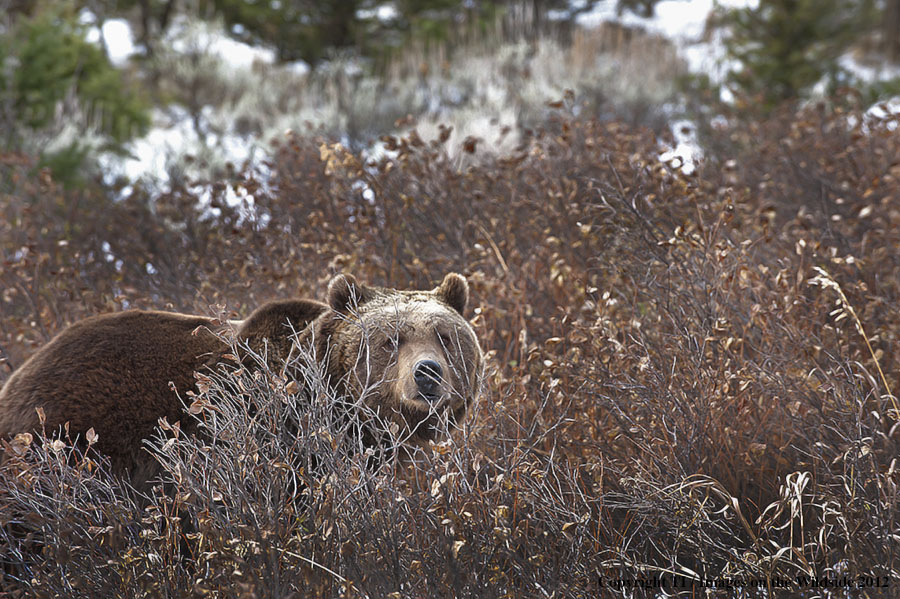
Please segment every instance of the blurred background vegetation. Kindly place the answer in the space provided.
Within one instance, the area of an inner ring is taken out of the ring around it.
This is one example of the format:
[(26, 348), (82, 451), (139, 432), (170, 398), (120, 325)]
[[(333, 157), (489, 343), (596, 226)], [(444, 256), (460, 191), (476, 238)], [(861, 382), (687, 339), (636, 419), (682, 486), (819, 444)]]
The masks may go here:
[(310, 1), (170, 0), (0, 0), (0, 126), (5, 150), (36, 156), (67, 186), (93, 184), (115, 188), (149, 173), (154, 180), (225, 174), (226, 165), (268, 152), (268, 141), (289, 129), (312, 127), (355, 148), (377, 148), (378, 137), (412, 127), (434, 135), (440, 123), (454, 127), (456, 143), (494, 127), (495, 138), (481, 145), (501, 152), (515, 144), (516, 134), (546, 116), (546, 104), (571, 89), (583, 115), (625, 118), (661, 131), (682, 117), (698, 121), (696, 127), (718, 115), (760, 114), (785, 103), (826, 95), (843, 86), (855, 86), (870, 103), (900, 94), (896, 62), (900, 54), (900, 0), (768, 0), (712, 6), (703, 36), (719, 76), (684, 63), (684, 47), (632, 21), (586, 21), (583, 17), (614, 7), (619, 16), (653, 17), (658, 0), (515, 1), (409, 0), (386, 2), (379, 0)]

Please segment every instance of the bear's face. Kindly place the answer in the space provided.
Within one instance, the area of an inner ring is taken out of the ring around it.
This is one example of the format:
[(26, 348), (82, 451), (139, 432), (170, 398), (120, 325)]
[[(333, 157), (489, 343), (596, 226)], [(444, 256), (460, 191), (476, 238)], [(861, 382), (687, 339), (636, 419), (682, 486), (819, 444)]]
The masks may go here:
[(329, 340), (329, 370), (341, 377), (350, 393), (363, 398), (364, 404), (386, 422), (398, 424), (400, 438), (420, 442), (434, 439), (460, 421), (479, 390), (483, 365), (482, 353), (473, 330), (462, 315), (468, 299), (468, 287), (464, 277), (449, 273), (438, 288), (428, 291), (404, 291), (360, 286), (352, 276), (338, 275), (329, 284), (328, 301), (332, 314), (326, 329), (321, 331)]

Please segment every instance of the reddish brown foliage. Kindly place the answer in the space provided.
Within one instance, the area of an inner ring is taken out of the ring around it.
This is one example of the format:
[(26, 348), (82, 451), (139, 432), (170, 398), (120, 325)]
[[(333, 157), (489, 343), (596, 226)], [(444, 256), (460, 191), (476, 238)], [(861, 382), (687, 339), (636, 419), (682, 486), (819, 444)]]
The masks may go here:
[[(895, 122), (865, 118), (857, 109), (813, 108), (715, 132), (705, 167), (690, 177), (660, 162), (654, 135), (620, 125), (560, 117), (534, 132), (512, 157), (459, 168), (438, 143), (426, 144), (415, 135), (383, 141), (396, 156), (365, 164), (358, 155), (321, 140), (288, 137), (276, 150), (267, 174), (243, 172), (230, 184), (254, 196), (253, 206), (228, 206), (225, 183), (209, 186), (212, 211), (197, 208), (199, 192), (184, 187), (153, 200), (137, 194), (114, 204), (86, 193), (66, 196), (45, 178), (28, 176), (16, 157), (4, 157), (0, 228), (2, 330), (0, 347), (17, 364), (53, 333), (82, 316), (129, 304), (211, 313), (211, 304), (225, 304), (240, 315), (266, 299), (296, 294), (319, 296), (332, 273), (345, 270), (370, 283), (398, 287), (428, 287), (452, 269), (470, 277), (476, 327), (491, 363), (485, 400), (476, 410), (455, 471), (439, 454), (420, 491), (407, 490), (410, 510), (390, 510), (393, 499), (375, 494), (357, 511), (332, 514), (336, 538), (315, 540), (317, 528), (290, 547), (351, 579), (362, 592), (454, 596), (480, 591), (485, 596), (533, 596), (536, 585), (573, 597), (597, 591), (598, 576), (621, 567), (632, 573), (684, 572), (682, 565), (704, 576), (794, 576), (801, 572), (897, 575), (897, 416), (885, 385), (900, 386), (898, 357), (900, 143)], [(305, 574), (322, 595), (338, 594), (333, 579), (314, 570)], [(431, 477), (452, 472), (441, 492), (431, 494)], [(823, 278), (814, 286), (815, 266), (826, 270), (843, 291)], [(381, 508), (378, 525), (364, 524), (373, 504)], [(394, 574), (372, 574), (393, 559)], [(352, 544), (335, 554), (336, 539)]]

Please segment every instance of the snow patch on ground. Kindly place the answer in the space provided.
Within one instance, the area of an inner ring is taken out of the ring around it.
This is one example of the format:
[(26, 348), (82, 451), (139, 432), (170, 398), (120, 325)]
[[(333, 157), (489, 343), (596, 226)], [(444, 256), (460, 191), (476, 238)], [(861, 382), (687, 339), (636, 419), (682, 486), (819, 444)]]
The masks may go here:
[(222, 167), (227, 160), (236, 165), (251, 159), (256, 148), (255, 142), (231, 133), (222, 134), (208, 133), (203, 140), (197, 133), (192, 116), (182, 107), (175, 105), (153, 111), (153, 126), (145, 136), (130, 143), (128, 147), (129, 154), (125, 159), (115, 156), (107, 156), (100, 162), (108, 182), (123, 176), (131, 181), (140, 181), (164, 188), (169, 185), (172, 172), (179, 173), (182, 177), (190, 178), (198, 173), (184, 172), (184, 156), (191, 156), (195, 162), (215, 162), (209, 166)]
[(697, 138), (697, 130), (694, 122), (686, 119), (682, 119), (671, 122), (671, 129), (676, 142), (675, 147), (660, 154), (659, 159), (663, 162), (671, 162), (675, 168), (679, 168), (686, 174), (692, 174), (696, 168), (696, 161), (702, 158), (703, 152)]
[(875, 104), (867, 110), (867, 115), (877, 118), (886, 119), (896, 115), (900, 114), (900, 97), (894, 97), (889, 100)]
[(864, 64), (858, 61), (850, 54), (846, 54), (838, 59), (839, 66), (849, 72), (854, 76), (867, 83), (872, 83), (889, 79), (900, 78), (900, 65), (883, 62), (876, 64)]
[(131, 181), (150, 179), (162, 182), (168, 181), (168, 156), (179, 154), (189, 141), (196, 142), (197, 137), (191, 125), (190, 117), (185, 110), (178, 107), (171, 107), (166, 110), (155, 109), (152, 116), (154, 126), (145, 136), (130, 143), (128, 148), (129, 154), (125, 159), (106, 156), (101, 159), (101, 166), (107, 178), (112, 181), (122, 176)]
[(630, 27), (638, 27), (665, 37), (673, 41), (692, 72), (707, 74), (713, 82), (722, 82), (725, 74), (733, 65), (726, 60), (722, 31), (717, 31), (707, 34), (707, 20), (712, 11), (719, 8), (756, 8), (759, 0), (663, 0), (657, 3), (654, 16), (647, 18), (628, 11), (619, 16), (616, 10), (617, 0), (607, 0), (599, 4), (591, 11), (580, 16), (577, 23), (586, 27), (595, 27), (604, 22), (611, 22)]
[(166, 40), (175, 52), (189, 54), (198, 52), (218, 57), (233, 68), (251, 68), (255, 63), (272, 64), (276, 63), (276, 54), (272, 49), (249, 45), (235, 40), (227, 35), (214, 23), (179, 18), (172, 25), (166, 35)]
[(109, 19), (102, 22), (102, 27), (98, 26), (96, 16), (88, 10), (83, 10), (79, 15), (79, 23), (88, 26), (85, 40), (105, 48), (111, 63), (118, 67), (125, 65), (138, 51), (130, 24), (124, 19)]
[(371, 9), (364, 9), (358, 10), (356, 14), (359, 19), (376, 19), (383, 22), (391, 21), (399, 18), (401, 16), (393, 4), (387, 3), (389, 4), (383, 4)]
[(616, 22), (626, 26), (641, 27), (648, 31), (662, 35), (673, 40), (699, 41), (705, 32), (707, 18), (715, 7), (730, 8), (757, 7), (759, 0), (662, 0), (656, 4), (654, 16), (646, 18), (626, 10), (622, 15), (617, 14), (616, 8), (617, 0), (608, 0), (597, 4), (593, 10), (580, 16), (577, 23), (587, 27), (597, 26), (604, 22)]

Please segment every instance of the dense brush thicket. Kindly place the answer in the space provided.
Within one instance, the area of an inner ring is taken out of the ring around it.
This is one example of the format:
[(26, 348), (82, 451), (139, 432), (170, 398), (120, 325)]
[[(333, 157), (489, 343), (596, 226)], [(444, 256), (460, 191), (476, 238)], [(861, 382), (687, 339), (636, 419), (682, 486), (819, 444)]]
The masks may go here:
[[(374, 285), (427, 288), (452, 269), (469, 276), (473, 323), (489, 359), (484, 396), (452, 443), (433, 446), (409, 463), (366, 468), (364, 455), (345, 448), (328, 409), (292, 401), (291, 382), (262, 366), (256, 373), (226, 366), (201, 384), (189, 417), (206, 418), (206, 439), (188, 439), (170, 424), (152, 444), (169, 480), (149, 501), (105, 478), (95, 456), (71, 456), (70, 442), (17, 444), (4, 470), (0, 504), (7, 596), (424, 597), (597, 597), (608, 579), (681, 575), (695, 579), (734, 578), (774, 582), (803, 575), (900, 577), (897, 471), (900, 369), (900, 139), (896, 119), (879, 119), (844, 102), (715, 129), (706, 161), (691, 175), (660, 161), (656, 135), (623, 124), (579, 119), (563, 113), (523, 135), (522, 144), (508, 157), (475, 159), (462, 166), (440, 141), (424, 144), (416, 133), (384, 140), (389, 156), (373, 163), (327, 140), (289, 136), (264, 167), (212, 185), (192, 184), (151, 199), (137, 192), (113, 205), (88, 191), (64, 192), (19, 156), (2, 156), (0, 211), (0, 348), (14, 367), (67, 324), (90, 314), (137, 306), (244, 315), (266, 299), (296, 295), (321, 296), (332, 273), (345, 270)], [(307, 384), (321, 382), (320, 373), (306, 369)]]

